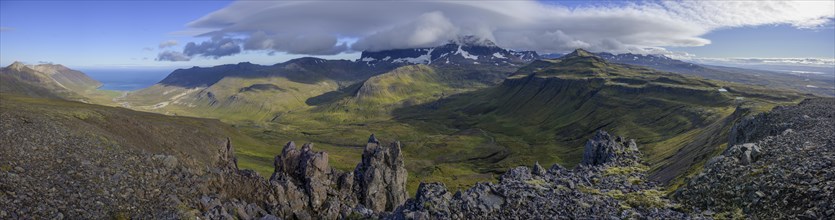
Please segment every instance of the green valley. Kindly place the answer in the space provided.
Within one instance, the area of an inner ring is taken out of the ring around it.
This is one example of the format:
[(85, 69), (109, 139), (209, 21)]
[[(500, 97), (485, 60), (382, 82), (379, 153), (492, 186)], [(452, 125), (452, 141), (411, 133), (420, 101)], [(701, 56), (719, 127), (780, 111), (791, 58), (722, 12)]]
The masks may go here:
[[(306, 62), (293, 61), (273, 66), (261, 66), (244, 63), (203, 69), (178, 70), (161, 83), (130, 94), (119, 101), (134, 109), (177, 115), (216, 118), (236, 126), (248, 135), (274, 147), (256, 147), (241, 145), (238, 149), (243, 167), (253, 169), (266, 176), (271, 172), (273, 155), (280, 153), (280, 146), (290, 140), (316, 143), (318, 148), (331, 152), (331, 166), (343, 170), (352, 170), (362, 151), (360, 140), (372, 133), (402, 142), (410, 176), (408, 186), (413, 192), (420, 182), (442, 181), (454, 188), (467, 187), (478, 181), (488, 181), (512, 167), (539, 162), (543, 164), (557, 163), (571, 167), (578, 163), (582, 149), (577, 149), (595, 130), (606, 129), (638, 139), (653, 167), (651, 174), (658, 181), (675, 183), (719, 151), (733, 122), (748, 114), (767, 110), (774, 106), (799, 101), (804, 95), (788, 91), (773, 92), (767, 88), (697, 78), (628, 65), (609, 63), (586, 51), (580, 50), (557, 60), (539, 60), (518, 67), (508, 66), (441, 64), (393, 65), (374, 69), (382, 72), (372, 74), (363, 62), (353, 66), (334, 61), (311, 59)], [(209, 74), (215, 78), (205, 83), (181, 79)]]

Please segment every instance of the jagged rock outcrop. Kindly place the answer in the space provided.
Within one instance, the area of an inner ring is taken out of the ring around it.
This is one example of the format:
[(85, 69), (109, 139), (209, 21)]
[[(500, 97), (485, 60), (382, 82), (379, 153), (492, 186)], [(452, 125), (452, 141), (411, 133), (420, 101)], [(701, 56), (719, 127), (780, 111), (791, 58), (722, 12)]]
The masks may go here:
[(342, 173), (330, 168), (328, 164), (328, 154), (324, 152), (314, 152), (312, 143), (304, 144), (301, 149), (296, 149), (295, 142), (289, 142), (284, 147), (281, 155), (276, 156), (274, 163), (275, 170), (269, 181), (273, 190), (273, 194), (277, 199), (276, 204), (272, 204), (275, 210), (274, 214), (288, 218), (292, 216), (301, 219), (326, 217), (335, 219), (340, 213), (349, 212), (354, 200), (350, 197), (340, 197), (340, 192), (350, 191), (352, 185), (336, 184), (339, 180), (350, 174)]
[(288, 142), (274, 161), (274, 172), (269, 179), (262, 178), (250, 170), (238, 170), (231, 144), (227, 146), (220, 163), (219, 182), (215, 185), (218, 189), (219, 194), (202, 198), (200, 202), (209, 208), (203, 208), (203, 216), (210, 219), (221, 218), (234, 215), (229, 213), (237, 213), (237, 217), (245, 219), (267, 217), (279, 217), (287, 219), (340, 219), (350, 217), (379, 217), (380, 213), (392, 210), (406, 202), (406, 175), (399, 142), (395, 142), (387, 147), (383, 145), (372, 135), (363, 153), (363, 159), (354, 172), (344, 172), (328, 167), (328, 153), (315, 151), (312, 144), (308, 143), (297, 149), (294, 142)]
[(835, 219), (835, 141), (835, 98), (821, 98), (804, 101), (796, 106), (778, 107), (771, 111), (746, 119), (735, 126), (731, 133), (729, 148), (723, 154), (711, 159), (706, 163), (703, 171), (694, 177), (674, 194), (675, 199), (686, 206), (701, 210), (715, 217), (738, 217), (758, 219)]
[(615, 137), (610, 136), (607, 132), (600, 130), (595, 133), (595, 134), (586, 144), (581, 164), (586, 165), (600, 165), (608, 163), (623, 164), (628, 165), (640, 159), (640, 154), (633, 139), (627, 140), (621, 136)]
[(634, 141), (627, 141), (621, 137), (612, 137), (608, 133), (600, 131), (587, 143), (586, 154), (589, 160), (571, 170), (555, 165), (546, 170), (537, 164), (531, 169), (524, 167), (514, 168), (502, 175), (498, 183), (479, 183), (469, 189), (452, 194), (441, 183), (422, 183), (419, 187), (417, 194), (388, 218), (395, 219), (551, 219), (555, 218), (576, 219), (618, 219), (625, 218), (676, 219), (699, 218), (672, 209), (676, 205), (665, 199), (660, 188), (646, 179), (647, 167), (641, 163)]
[(362, 155), (362, 161), (356, 168), (354, 172), (356, 181), (358, 185), (358, 198), (361, 203), (367, 207), (377, 212), (384, 211), (391, 211), (396, 207), (402, 204), (407, 198), (405, 186), (407, 175), (404, 165), (401, 153), (401, 147), (399, 142), (391, 143), (388, 147), (382, 146), (372, 133)]
[(751, 143), (747, 143), (739, 145), (735, 145), (727, 149), (722, 155), (726, 157), (730, 157), (738, 159), (743, 165), (748, 165), (750, 164), (759, 158), (762, 152), (757, 144)]

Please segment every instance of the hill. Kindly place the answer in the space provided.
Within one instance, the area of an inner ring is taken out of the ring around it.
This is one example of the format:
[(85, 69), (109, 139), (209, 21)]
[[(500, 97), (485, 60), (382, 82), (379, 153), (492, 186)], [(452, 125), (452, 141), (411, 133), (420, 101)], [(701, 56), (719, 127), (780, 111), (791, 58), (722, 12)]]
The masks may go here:
[[(603, 128), (639, 138), (651, 164), (653, 179), (668, 183), (696, 170), (707, 157), (714, 155), (724, 142), (731, 124), (751, 112), (760, 112), (780, 104), (795, 102), (805, 96), (789, 91), (778, 91), (755, 86), (702, 79), (630, 65), (612, 63), (587, 51), (579, 50), (558, 60), (538, 60), (522, 66), (435, 62), (417, 65), (403, 63), (359, 61), (329, 61), (312, 58), (305, 58), (271, 66), (264, 66), (245, 63), (207, 68), (194, 68), (176, 71), (158, 85), (131, 94), (124, 100), (134, 109), (171, 114), (216, 118), (236, 125), (247, 134), (271, 145), (280, 145), (289, 140), (317, 142), (322, 149), (332, 152), (331, 165), (336, 169), (349, 170), (360, 155), (360, 149), (350, 147), (355, 140), (373, 133), (403, 141), (409, 174), (408, 189), (413, 192), (421, 181), (444, 181), (454, 188), (468, 187), (478, 181), (488, 180), (512, 167), (537, 161), (572, 166), (578, 162), (580, 142), (595, 130)], [(270, 156), (277, 150), (266, 150), (242, 161), (256, 165), (261, 171), (270, 168)], [(380, 72), (354, 72), (349, 67)]]
[(380, 65), (375, 67), (344, 60), (326, 60), (314, 58), (301, 58), (270, 66), (242, 63), (203, 68), (180, 69), (173, 72), (159, 83), (145, 89), (131, 93), (118, 101), (134, 109), (172, 114), (190, 115), (240, 121), (245, 120), (263, 121), (273, 118), (278, 114), (307, 106), (305, 100), (312, 97), (340, 89), (392, 68)]
[(79, 71), (70, 69), (61, 65), (53, 64), (26, 65), (20, 62), (16, 62), (6, 67), (0, 69), (0, 92), (35, 97), (70, 100), (95, 103), (107, 105), (114, 105), (112, 98), (118, 96), (118, 92), (113, 91), (97, 90), (102, 84)]
[[(233, 121), (252, 121), (256, 123), (272, 120), (281, 115), (318, 106), (325, 101), (340, 99), (365, 84), (365, 88), (371, 88), (379, 78), (371, 78), (392, 71), (400, 67), (415, 64), (430, 65), (437, 73), (435, 78), (447, 86), (464, 87), (457, 90), (478, 88), (498, 84), (519, 66), (538, 58), (535, 52), (525, 51), (520, 52), (503, 49), (488, 41), (480, 41), (465, 37), (458, 41), (431, 48), (399, 49), (371, 52), (366, 50), (357, 61), (339, 60), (327, 60), (315, 58), (300, 58), (269, 66), (242, 63), (203, 68), (196, 67), (176, 70), (156, 85), (131, 93), (119, 100), (124, 105), (138, 110), (216, 118)], [(392, 82), (384, 80), (379, 82)]]
[(692, 171), (701, 162), (721, 148), (727, 137), (727, 132), (732, 124), (750, 111), (764, 111), (777, 104), (797, 102), (803, 95), (787, 91), (776, 91), (740, 84), (701, 79), (635, 66), (610, 63), (588, 51), (578, 50), (560, 59), (536, 61), (522, 68), (498, 86), (473, 92), (459, 94), (431, 103), (395, 111), (395, 119), (410, 124), (431, 124), (434, 130), (451, 129), (459, 130), (476, 129), (489, 133), (500, 147), (485, 151), (486, 157), (476, 160), (482, 172), (497, 172), (524, 162), (539, 161), (545, 163), (559, 163), (568, 167), (578, 163), (582, 150), (576, 148), (596, 130), (605, 129), (638, 138), (653, 168), (653, 178), (665, 183)]
[(52, 76), (56, 74), (50, 74), (42, 72), (18, 62), (16, 62), (4, 68), (0, 68), (0, 77), (2, 77), (0, 91), (8, 93), (12, 93), (30, 96), (49, 98), (61, 98), (79, 100), (84, 99), (77, 92), (70, 89), (75, 87), (68, 87), (63, 85)]
[(835, 99), (829, 98), (808, 99), (795, 106), (785, 106), (746, 119), (733, 127), (727, 148), (719, 155), (710, 159), (699, 174), (693, 177), (673, 194), (673, 198), (694, 209), (706, 210), (719, 216), (744, 216), (755, 219), (782, 218), (830, 219), (835, 217), (835, 206), (832, 202), (835, 149), (835, 144), (831, 138), (835, 133)]
[[(222, 159), (220, 149), (227, 145), (227, 138), (243, 149), (267, 148), (263, 144), (242, 134), (232, 127), (213, 119), (175, 117), (58, 99), (47, 99), (0, 93), (0, 173), (0, 206), (4, 207), (0, 214), (0, 218), (119, 218), (178, 218), (182, 207), (194, 207), (201, 191), (200, 185), (207, 181), (199, 177), (211, 171), (207, 167), (213, 167)], [(247, 149), (240, 153), (246, 158)]]
[(724, 81), (786, 89), (823, 96), (835, 96), (835, 83), (829, 78), (824, 77), (808, 76), (771, 71), (737, 68), (733, 67), (715, 66), (696, 64), (670, 58), (663, 55), (647, 55), (626, 53), (617, 55), (603, 52), (595, 54), (610, 62), (642, 66), (649, 67), (654, 69), (688, 75), (698, 76), (703, 78)]
[(70, 69), (60, 64), (40, 64), (38, 65), (31, 66), (32, 69), (45, 74), (51, 78), (57, 83), (73, 91), (81, 91), (98, 88), (103, 84), (91, 78), (82, 72)]

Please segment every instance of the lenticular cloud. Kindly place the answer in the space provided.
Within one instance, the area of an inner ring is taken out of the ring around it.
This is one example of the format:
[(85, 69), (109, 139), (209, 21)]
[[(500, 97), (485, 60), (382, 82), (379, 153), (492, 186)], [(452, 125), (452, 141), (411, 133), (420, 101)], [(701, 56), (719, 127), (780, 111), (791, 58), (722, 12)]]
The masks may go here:
[[(717, 29), (757, 25), (786, 24), (799, 28), (815, 28), (832, 24), (834, 2), (825, 1), (807, 2), (785, 1), (751, 2), (729, 2), (707, 1), (631, 3), (593, 6), (570, 7), (531, 1), (482, 2), (468, 1), (430, 1), (422, 2), (366, 1), (330, 1), (282, 2), (240, 1), (189, 23), (188, 27), (197, 30), (212, 30), (199, 35), (209, 37), (239, 37), (244, 50), (262, 50), (295, 54), (327, 55), (350, 51), (397, 49), (437, 45), (464, 35), (471, 35), (494, 41), (498, 45), (510, 49), (533, 50), (540, 52), (563, 52), (580, 47), (596, 51), (643, 53), (664, 51), (663, 47), (688, 46), (702, 46), (710, 43), (703, 35)], [(240, 51), (223, 51), (231, 53), (210, 53), (209, 57), (232, 55)]]

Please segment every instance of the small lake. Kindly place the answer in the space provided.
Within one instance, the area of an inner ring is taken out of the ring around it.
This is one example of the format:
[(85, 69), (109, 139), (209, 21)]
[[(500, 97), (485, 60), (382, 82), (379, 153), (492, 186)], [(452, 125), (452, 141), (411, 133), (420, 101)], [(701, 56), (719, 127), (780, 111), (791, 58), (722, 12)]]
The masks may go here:
[(139, 90), (155, 84), (165, 78), (172, 70), (148, 70), (142, 69), (138, 70), (134, 69), (91, 69), (87, 70), (79, 70), (92, 78), (99, 81), (104, 85), (98, 89), (106, 90), (129, 91)]

